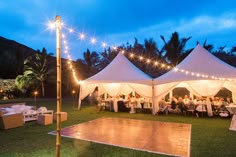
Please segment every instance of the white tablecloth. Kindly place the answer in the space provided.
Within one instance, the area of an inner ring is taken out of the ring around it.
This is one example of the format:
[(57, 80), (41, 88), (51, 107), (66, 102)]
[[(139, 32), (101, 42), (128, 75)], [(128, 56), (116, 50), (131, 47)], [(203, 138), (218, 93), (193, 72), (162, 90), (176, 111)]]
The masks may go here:
[(231, 124), (229, 130), (231, 130), (236, 131), (236, 105), (228, 105), (230, 106), (226, 106), (227, 110), (231, 113), (229, 114), (233, 114), (232, 121), (231, 119)]
[(233, 114), (236, 115), (236, 105), (230, 105), (225, 107), (227, 108), (227, 110), (231, 113), (229, 114)]

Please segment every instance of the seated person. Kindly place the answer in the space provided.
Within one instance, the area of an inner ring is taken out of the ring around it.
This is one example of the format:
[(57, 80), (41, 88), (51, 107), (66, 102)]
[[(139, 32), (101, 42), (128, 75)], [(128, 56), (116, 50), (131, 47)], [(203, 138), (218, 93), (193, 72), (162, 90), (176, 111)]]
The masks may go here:
[(220, 105), (219, 98), (220, 97), (214, 97), (214, 99), (212, 103), (213, 109), (216, 114), (217, 112), (218, 114)]
[(171, 112), (179, 112), (177, 105), (177, 103), (175, 97), (172, 97), (171, 100), (170, 106), (168, 107), (168, 111)]
[(190, 97), (189, 99), (188, 95), (185, 95), (183, 101), (186, 107), (187, 106), (188, 106), (190, 102)]
[(228, 105), (232, 104), (233, 102), (231, 97), (227, 97), (226, 102)]
[(194, 111), (195, 110), (195, 106), (194, 101), (192, 97), (191, 98), (190, 96), (188, 105), (184, 105), (187, 107), (187, 111), (188, 110)]
[(199, 97), (197, 103), (196, 104), (196, 108), (195, 112), (197, 117), (199, 117), (199, 112), (204, 113), (202, 112), (206, 112), (206, 107), (203, 101), (202, 97)]
[(182, 97), (179, 97), (178, 100), (177, 105), (181, 112), (182, 113), (184, 113), (185, 115), (187, 108), (184, 103)]
[(159, 111), (157, 112), (161, 112), (167, 114), (168, 114), (168, 105), (167, 107), (166, 102), (163, 97), (159, 102)]

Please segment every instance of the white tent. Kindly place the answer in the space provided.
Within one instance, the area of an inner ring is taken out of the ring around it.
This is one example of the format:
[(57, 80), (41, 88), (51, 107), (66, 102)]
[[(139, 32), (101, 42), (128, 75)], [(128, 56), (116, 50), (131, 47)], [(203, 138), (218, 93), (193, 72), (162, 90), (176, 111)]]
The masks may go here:
[[(223, 86), (231, 91), (232, 91), (233, 101), (236, 102), (236, 68), (233, 67), (220, 60), (198, 44), (195, 48), (181, 63), (176, 66), (176, 69), (172, 69), (172, 70), (155, 79), (154, 80), (154, 86), (155, 100), (158, 101), (167, 94), (173, 89), (177, 87), (185, 87), (192, 93), (196, 95), (207, 96), (214, 96)], [(221, 78), (216, 80), (215, 81), (214, 77)], [(176, 72), (177, 69), (181, 69), (179, 70)]]
[(82, 82), (80, 88), (80, 95), (79, 99), (78, 108), (80, 108), (81, 100), (94, 91), (97, 86), (98, 88), (98, 95), (102, 94), (107, 93), (112, 96), (117, 96), (121, 94), (127, 95), (133, 91), (137, 92), (140, 95), (144, 97), (151, 98), (152, 98), (152, 78), (143, 72), (134, 65), (121, 53), (119, 53), (113, 60), (110, 64), (101, 71), (93, 76), (83, 81)]

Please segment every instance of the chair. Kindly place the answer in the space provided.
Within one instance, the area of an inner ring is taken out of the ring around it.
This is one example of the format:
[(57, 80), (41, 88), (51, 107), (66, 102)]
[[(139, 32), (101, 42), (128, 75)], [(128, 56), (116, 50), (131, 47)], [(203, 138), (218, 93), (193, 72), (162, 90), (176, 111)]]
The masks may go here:
[(193, 115), (195, 111), (195, 105), (193, 104), (189, 104), (189, 106), (187, 110), (186, 110), (188, 115), (191, 113)]
[(41, 113), (48, 111), (47, 110), (47, 108), (45, 107), (39, 107), (37, 110), (38, 113), (42, 112)]
[(201, 112), (201, 114), (203, 118), (203, 114), (206, 113), (207, 113), (206, 106), (203, 104), (201, 104), (197, 106), (196, 109), (200, 114)]
[(24, 122), (30, 121), (37, 120), (38, 116), (38, 114), (35, 110), (29, 109), (31, 110), (28, 110), (24, 112), (23, 111), (23, 116)]

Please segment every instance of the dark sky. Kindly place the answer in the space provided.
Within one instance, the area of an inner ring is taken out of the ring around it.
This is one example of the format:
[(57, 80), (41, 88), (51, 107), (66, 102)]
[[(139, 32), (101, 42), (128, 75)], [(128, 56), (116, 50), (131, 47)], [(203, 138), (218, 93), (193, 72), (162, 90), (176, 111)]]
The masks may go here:
[[(110, 46), (115, 45), (119, 46), (128, 42), (132, 44), (136, 36), (141, 44), (145, 38), (153, 38), (160, 48), (163, 44), (160, 35), (162, 35), (168, 40), (173, 32), (177, 31), (181, 38), (191, 36), (192, 38), (188, 41), (187, 46), (189, 48), (195, 47), (197, 41), (203, 43), (206, 39), (208, 44), (212, 44), (217, 48), (221, 46), (225, 46), (229, 48), (236, 45), (236, 1), (234, 0), (168, 0), (16, 0), (12, 1), (0, 1), (0, 17), (1, 21), (0, 28), (0, 36), (17, 41), (34, 49), (41, 49), (44, 47), (50, 52), (55, 53), (55, 32), (47, 29), (47, 25), (48, 21), (54, 20), (56, 15), (60, 15), (63, 22), (66, 26), (75, 30), (73, 34), (68, 34), (66, 30), (62, 30), (67, 36), (70, 48), (71, 55), (73, 59), (81, 58), (84, 51), (88, 48), (91, 50), (101, 50), (101, 42), (105, 42)], [(82, 41), (78, 39), (78, 33), (84, 32), (87, 38)], [(96, 44), (91, 44), (89, 39), (93, 37), (97, 39)]]

